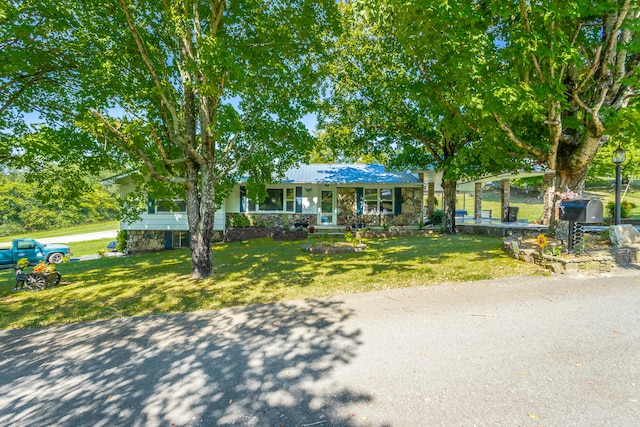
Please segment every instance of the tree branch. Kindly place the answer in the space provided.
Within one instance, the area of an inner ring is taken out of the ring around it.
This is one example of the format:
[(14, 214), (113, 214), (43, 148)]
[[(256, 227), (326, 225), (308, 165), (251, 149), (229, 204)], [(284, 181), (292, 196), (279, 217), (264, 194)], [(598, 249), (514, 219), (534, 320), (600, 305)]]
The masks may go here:
[(112, 142), (121, 150), (139, 159), (144, 162), (153, 177), (163, 182), (170, 183), (184, 183), (187, 181), (183, 178), (172, 176), (173, 177), (168, 177), (159, 173), (150, 158), (141, 150), (140, 150), (130, 138), (121, 132), (107, 120), (97, 111), (93, 109), (90, 109), (90, 114), (92, 115), (101, 123), (118, 139), (124, 143), (123, 145), (116, 140)]
[[(525, 0), (519, 0), (521, 18), (523, 19), (524, 25), (526, 31), (531, 34), (531, 29), (527, 11), (527, 5)], [(531, 56), (535, 68), (539, 75), (542, 82), (547, 82), (543, 75), (538, 59), (532, 51)], [(550, 66), (552, 67), (552, 63)]]
[(546, 159), (548, 154), (540, 150), (527, 144), (518, 138), (510, 127), (499, 117), (497, 113), (493, 112), (491, 113), (498, 125), (506, 134), (509, 139), (518, 147), (530, 153), (535, 156), (539, 159)]
[(157, 74), (154, 66), (145, 47), (143, 40), (134, 22), (127, 4), (127, 0), (120, 0), (120, 4), (125, 14), (129, 30), (134, 39), (139, 54), (150, 73), (161, 100), (161, 104), (168, 110), (173, 121), (173, 128), (177, 130), (180, 128), (178, 115), (166, 96), (165, 90)]

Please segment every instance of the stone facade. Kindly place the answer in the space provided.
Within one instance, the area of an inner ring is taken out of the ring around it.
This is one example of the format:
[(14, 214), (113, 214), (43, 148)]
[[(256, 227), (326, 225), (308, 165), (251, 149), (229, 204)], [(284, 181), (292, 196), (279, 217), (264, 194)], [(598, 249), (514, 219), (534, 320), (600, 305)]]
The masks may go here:
[(128, 253), (135, 253), (157, 251), (165, 249), (165, 232), (156, 230), (128, 230), (127, 249)]
[(261, 228), (274, 228), (278, 227), (286, 229), (293, 227), (296, 222), (303, 221), (309, 225), (316, 225), (317, 221), (317, 215), (284, 213), (274, 214), (250, 213), (244, 213), (240, 214), (236, 213), (228, 213), (226, 216), (226, 223), (227, 227), (233, 227), (233, 219), (239, 215), (244, 217), (248, 220), (250, 227)]
[(401, 214), (393, 217), (388, 223), (388, 225), (414, 225), (421, 224), (423, 219), (422, 205), (423, 205), (423, 188), (402, 188), (402, 205)]
[[(126, 249), (129, 254), (136, 253), (153, 252), (167, 249), (166, 246), (165, 231), (159, 230), (128, 230), (128, 235)], [(214, 231), (213, 242), (219, 242), (223, 240), (222, 232), (218, 231)]]
[(357, 213), (356, 208), (357, 203), (356, 198), (356, 187), (339, 187), (337, 194), (337, 204), (338, 210), (337, 224), (342, 225), (349, 224), (352, 218), (355, 218)]
[[(397, 226), (417, 225), (422, 222), (423, 190), (421, 186), (414, 188), (402, 188), (401, 197), (402, 214), (398, 215), (388, 214), (370, 214), (360, 216), (357, 220), (363, 222), (368, 226), (382, 226), (386, 225)], [(228, 213), (226, 222), (228, 227), (233, 226), (234, 217), (241, 215), (248, 220), (250, 227), (280, 227), (286, 229), (292, 227), (297, 220), (304, 219), (308, 225), (317, 225), (317, 215), (313, 214), (287, 213), (268, 214), (256, 213)], [(355, 221), (357, 216), (357, 199), (355, 187), (337, 187), (337, 225), (349, 225)]]

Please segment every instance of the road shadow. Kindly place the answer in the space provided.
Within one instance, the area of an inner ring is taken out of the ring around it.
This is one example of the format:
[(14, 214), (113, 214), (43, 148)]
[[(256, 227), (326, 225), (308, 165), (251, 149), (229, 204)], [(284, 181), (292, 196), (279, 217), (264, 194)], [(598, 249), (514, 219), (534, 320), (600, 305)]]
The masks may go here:
[(51, 328), (0, 331), (0, 423), (6, 425), (36, 426), (119, 425), (167, 425), (320, 426), (349, 425), (355, 422), (342, 408), (348, 404), (370, 402), (372, 396), (332, 384), (331, 375), (335, 369), (348, 367), (361, 345), (359, 330), (347, 330), (342, 323), (354, 315), (339, 302), (311, 300), (204, 312), (113, 320)]

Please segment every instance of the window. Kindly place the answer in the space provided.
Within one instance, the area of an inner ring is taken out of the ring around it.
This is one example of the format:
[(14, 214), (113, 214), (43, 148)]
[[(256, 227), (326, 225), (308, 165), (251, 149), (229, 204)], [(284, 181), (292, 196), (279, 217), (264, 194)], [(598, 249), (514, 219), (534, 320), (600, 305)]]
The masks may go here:
[(174, 249), (181, 248), (185, 248), (190, 246), (189, 241), (189, 233), (186, 231), (174, 231), (172, 237), (172, 246)]
[(257, 204), (250, 200), (249, 199), (248, 207), (250, 212), (271, 211), (278, 211), (295, 212), (295, 188), (287, 188), (285, 189), (267, 189), (267, 195), (263, 201)]
[(186, 206), (186, 202), (182, 200), (159, 200), (156, 204), (156, 212), (187, 212)]
[(386, 214), (393, 214), (393, 189), (364, 189), (364, 214), (375, 214), (379, 213)]
[(270, 211), (283, 210), (283, 189), (267, 189), (267, 196), (259, 206), (259, 210), (268, 210)]
[(284, 209), (288, 212), (292, 212), (294, 211), (295, 199), (295, 193), (293, 188), (287, 188), (286, 191), (286, 209)]
[(35, 249), (36, 247), (35, 243), (26, 241), (19, 241), (17, 245), (17, 249), (20, 250), (26, 250)]
[(379, 209), (381, 213), (388, 214), (392, 214), (394, 210), (393, 201), (393, 189), (380, 189), (380, 205)]

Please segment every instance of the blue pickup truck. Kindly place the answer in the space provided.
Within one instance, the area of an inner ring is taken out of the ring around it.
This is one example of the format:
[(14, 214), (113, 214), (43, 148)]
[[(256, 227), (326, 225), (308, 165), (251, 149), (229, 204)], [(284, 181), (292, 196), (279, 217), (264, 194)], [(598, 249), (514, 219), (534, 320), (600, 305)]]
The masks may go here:
[(70, 248), (68, 246), (59, 244), (42, 244), (32, 239), (14, 239), (10, 248), (0, 248), (0, 267), (9, 267), (14, 265), (22, 258), (27, 258), (30, 263), (34, 264), (42, 260), (55, 264), (59, 264), (64, 260), (65, 256), (71, 256)]

